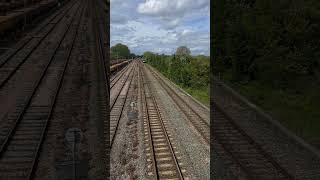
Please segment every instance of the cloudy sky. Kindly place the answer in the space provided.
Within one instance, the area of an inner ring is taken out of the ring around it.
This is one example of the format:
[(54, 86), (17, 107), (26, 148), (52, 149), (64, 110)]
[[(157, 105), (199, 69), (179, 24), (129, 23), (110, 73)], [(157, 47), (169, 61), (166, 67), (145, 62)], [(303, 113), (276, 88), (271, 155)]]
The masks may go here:
[(137, 54), (141, 54), (146, 51), (150, 51), (158, 53), (173, 54), (177, 47), (184, 45), (191, 49), (191, 55), (199, 55), (197, 54), (209, 55), (210, 19), (210, 0), (110, 0), (111, 8), (111, 46), (120, 43), (126, 44), (133, 53)]

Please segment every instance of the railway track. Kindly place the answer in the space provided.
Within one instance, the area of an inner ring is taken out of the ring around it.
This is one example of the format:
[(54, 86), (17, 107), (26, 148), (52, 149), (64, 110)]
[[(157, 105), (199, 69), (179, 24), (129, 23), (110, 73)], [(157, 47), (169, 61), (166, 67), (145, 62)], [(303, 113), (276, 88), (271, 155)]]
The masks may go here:
[(110, 82), (114, 84), (115, 84), (115, 82), (113, 82), (119, 78), (119, 76), (118, 75), (123, 73), (128, 67), (129, 66), (126, 66), (119, 71), (113, 74), (111, 72), (110, 78)]
[(41, 24), (39, 28), (37, 28), (22, 41), (13, 49), (9, 51), (1, 57), (0, 78), (0, 120), (3, 120), (7, 115), (11, 108), (20, 104), (28, 95), (29, 91), (23, 89), (32, 89), (33, 84), (39, 77), (55, 50), (59, 45), (61, 39), (67, 30), (68, 26), (71, 22), (72, 16), (76, 9), (79, 5), (78, 1), (68, 3), (69, 6), (65, 6), (65, 11), (59, 11), (61, 14), (53, 14), (54, 18), (44, 22), (45, 26), (43, 29)]
[(187, 101), (191, 108), (195, 109), (198, 113), (204, 119), (208, 122), (210, 122), (210, 108), (204, 105), (197, 100), (191, 96), (186, 92), (179, 87), (170, 80), (158, 72), (154, 71), (152, 67), (150, 66), (145, 66), (147, 67), (155, 74), (157, 74), (159, 78), (163, 79), (166, 84), (171, 87), (171, 89), (175, 91), (180, 97), (186, 101)]
[[(106, 14), (101, 7), (101, 4), (105, 1), (98, 0), (93, 2), (92, 1), (93, 9), (93, 15), (95, 23), (94, 24), (98, 25), (98, 28), (94, 27), (92, 28), (96, 30), (95, 35), (97, 40), (98, 39), (96, 47), (98, 47), (99, 61), (100, 66), (102, 66), (102, 80), (106, 88), (98, 92), (100, 92), (100, 98), (104, 98), (107, 100), (105, 101), (102, 100), (100, 105), (101, 111), (101, 112), (110, 110), (110, 103), (108, 107), (108, 103), (110, 102), (110, 93), (111, 89), (110, 84), (110, 72), (109, 67), (110, 65), (108, 59), (108, 55), (109, 41), (109, 37), (106, 32), (106, 28), (105, 24), (107, 19), (104, 17), (108, 15)], [(107, 112), (105, 117), (103, 116), (101, 117), (105, 118), (102, 125), (103, 127), (103, 140), (105, 141), (104, 148), (104, 152), (106, 156), (102, 156), (105, 157), (105, 162), (109, 162), (109, 156), (111, 148), (110, 144), (108, 141), (110, 136), (111, 135), (106, 132), (108, 132), (110, 128), (110, 124), (108, 120), (108, 117), (110, 117), (110, 112)], [(106, 175), (109, 176), (109, 171), (107, 171)], [(110, 165), (107, 163), (106, 167)], [(103, 17), (100, 15), (103, 14)]]
[[(37, 20), (40, 16), (46, 16), (49, 11), (49, 14), (51, 10), (56, 9), (58, 2), (54, 0), (46, 0), (48, 1), (44, 1), (23, 6), (24, 7), (15, 7), (18, 9), (11, 9), (17, 4), (14, 2), (19, 2), (23, 4), (26, 2), (22, 1), (7, 1), (7, 3), (4, 3), (4, 1), (0, 2), (0, 34), (1, 34), (5, 36), (9, 35), (22, 29), (23, 30), (28, 23), (32, 23), (33, 20)], [(10, 9), (8, 6), (9, 4), (13, 5)]]
[(209, 146), (210, 142), (210, 124), (200, 115), (198, 111), (194, 110), (194, 108), (189, 105), (189, 103), (184, 100), (181, 96), (177, 94), (177, 92), (173, 90), (173, 88), (166, 83), (159, 75), (152, 70), (148, 68), (150, 71), (158, 81), (167, 93), (173, 100), (176, 105), (183, 113), (187, 118), (194, 126), (204, 139)]
[(112, 99), (110, 105), (110, 146), (112, 147), (118, 128), (120, 120), (122, 116), (124, 108), (128, 95), (131, 85), (132, 81), (136, 75), (135, 74), (136, 69), (136, 65), (133, 63), (131, 67), (126, 70), (129, 71), (129, 72), (127, 76), (123, 76), (122, 74), (121, 78), (124, 80), (119, 84), (119, 90), (117, 90), (117, 93), (115, 98), (110, 98)]
[(121, 78), (127, 70), (128, 69), (130, 65), (133, 65), (131, 64), (129, 65), (128, 65), (120, 71), (114, 76), (110, 79), (110, 88), (111, 90), (114, 86)]
[(106, 61), (107, 59), (106, 55), (107, 57), (106, 51), (107, 53), (106, 47), (108, 39), (108, 37), (106, 33), (107, 32), (104, 26), (106, 25), (105, 22), (106, 19), (102, 17), (101, 18), (101, 14), (105, 14), (104, 13), (101, 7), (100, 6), (102, 3), (104, 1), (98, 0), (98, 2), (96, 1), (95, 0), (96, 4), (94, 4), (94, 19), (95, 23), (93, 23), (98, 25), (98, 27), (96, 31), (96, 39), (98, 40), (98, 44), (97, 45), (100, 58), (99, 58), (103, 67), (104, 82), (106, 82), (106, 88), (109, 94), (109, 88), (110, 90), (109, 83), (109, 71), (107, 68), (109, 67), (109, 63)]
[(57, 12), (47, 20), (42, 23), (39, 27), (29, 34), (22, 40), (19, 43), (15, 48), (7, 52), (1, 56), (0, 63), (0, 89), (4, 87), (5, 85), (14, 75), (22, 65), (40, 45), (64, 18), (71, 8), (76, 4), (75, 0), (73, 3), (68, 5), (60, 11)]
[(147, 159), (150, 164), (148, 166), (148, 177), (151, 179), (188, 179), (184, 173), (185, 172), (180, 166), (176, 152), (176, 150), (172, 143), (172, 139), (167, 129), (167, 124), (163, 119), (156, 101), (151, 89), (150, 88), (149, 83), (145, 77), (146, 77), (143, 65), (140, 62), (139, 67), (139, 79), (141, 87), (140, 94), (141, 94), (144, 112), (144, 120), (145, 134), (147, 145)]
[(273, 179), (294, 179), (292, 175), (291, 175), (274, 160), (272, 156), (265, 152), (262, 147), (258, 144), (244, 131), (230, 118), (221, 110), (215, 106), (213, 111), (214, 121), (213, 133), (214, 137), (214, 142), (219, 143), (222, 147), (224, 151), (240, 168), (247, 176), (250, 179), (263, 179), (266, 177)]
[(132, 66), (125, 71), (124, 74), (120, 74), (120, 75), (119, 79), (115, 82), (111, 82), (110, 93), (110, 108), (111, 110), (118, 97), (121, 91), (126, 83), (128, 79), (131, 75), (133, 71), (134, 67), (134, 64), (132, 64)]
[(45, 139), (50, 122), (50, 121), (61, 86), (74, 44), (79, 31), (79, 27), (83, 13), (82, 1), (78, 1), (76, 6), (71, 7), (76, 8), (68, 12), (71, 18), (63, 35), (50, 57), (48, 57), (49, 60), (35, 83), (31, 83), (28, 89), (25, 89), (27, 95), (16, 108), (13, 112), (8, 115), (8, 120), (4, 126), (2, 123), (0, 140), (1, 144), (0, 149), (0, 179), (32, 179), (34, 175), (42, 145)]
[(123, 62), (111, 65), (110, 68), (111, 76), (112, 76), (118, 72), (122, 70), (120, 69), (122, 69), (127, 66), (128, 63), (130, 63), (130, 61), (127, 61)]
[[(250, 179), (263, 179), (266, 177), (271, 177), (271, 179), (292, 179), (294, 178), (269, 155), (264, 151), (262, 147), (258, 144), (230, 118), (219, 109), (214, 106), (215, 110), (213, 114), (214, 121), (212, 142), (219, 143), (224, 151), (232, 160), (246, 175)], [(191, 122), (204, 138), (209, 145), (210, 142), (210, 125), (202, 118), (200, 114), (196, 111), (169, 85), (155, 72), (149, 68), (151, 72), (156, 78), (167, 93), (174, 101), (177, 106)]]

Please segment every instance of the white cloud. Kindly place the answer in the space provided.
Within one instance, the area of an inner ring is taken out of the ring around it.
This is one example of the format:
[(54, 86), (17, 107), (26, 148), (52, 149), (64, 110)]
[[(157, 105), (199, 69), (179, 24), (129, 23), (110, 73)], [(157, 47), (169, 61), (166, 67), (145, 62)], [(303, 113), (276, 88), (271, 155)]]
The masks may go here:
[(195, 10), (196, 9), (200, 9), (205, 7), (209, 5), (209, 0), (174, 0), (176, 1), (170, 0), (160, 0), (162, 1), (156, 0), (147, 0), (143, 3), (139, 4), (137, 9), (139, 13), (144, 14), (158, 16), (164, 16), (164, 17), (173, 15), (182, 14), (186, 13), (186, 12)]
[(186, 36), (192, 33), (193, 33), (193, 31), (189, 29), (184, 29), (181, 34), (182, 36)]
[[(165, 26), (166, 29), (173, 29), (185, 20), (187, 15), (189, 19), (198, 15), (196, 14), (203, 14), (203, 13), (208, 11), (209, 7), (210, 0), (174, 0), (176, 1), (170, 0), (145, 0), (145, 2), (139, 4), (137, 8), (137, 10), (140, 14), (160, 19)], [(204, 12), (201, 11), (204, 10)]]
[(117, 43), (122, 43), (127, 45), (131, 51), (137, 54), (141, 54), (146, 51), (152, 51), (158, 53), (173, 54), (177, 47), (184, 45), (190, 48), (192, 55), (202, 54), (209, 55), (210, 40), (209, 35), (210, 24), (208, 15), (209, 7), (209, 0), (198, 0), (194, 1), (188, 0), (177, 0), (173, 1), (165, 0), (132, 0), (128, 1), (112, 0), (111, 3), (111, 46)]

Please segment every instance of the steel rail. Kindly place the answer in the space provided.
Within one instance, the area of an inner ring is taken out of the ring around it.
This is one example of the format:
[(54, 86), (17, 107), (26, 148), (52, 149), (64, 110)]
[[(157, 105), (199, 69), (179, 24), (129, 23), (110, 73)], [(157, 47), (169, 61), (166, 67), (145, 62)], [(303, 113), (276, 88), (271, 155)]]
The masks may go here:
[[(177, 158), (175, 154), (169, 137), (168, 138), (167, 130), (164, 125), (163, 120), (159, 111), (159, 108), (152, 91), (150, 87), (148, 82), (144, 83), (143, 84), (144, 88), (149, 89), (149, 91), (151, 98), (153, 104), (157, 113), (157, 116), (161, 124), (162, 131), (164, 132), (166, 140), (170, 150), (172, 157), (173, 160), (176, 167), (176, 171), (180, 180), (184, 180), (184, 178), (178, 162)], [(145, 99), (145, 103), (147, 112), (148, 127), (150, 127), (151, 126), (150, 121), (149, 111), (148, 106), (148, 102), (146, 98), (146, 94), (144, 95)], [(145, 70), (142, 66), (142, 72), (143, 76), (141, 77), (146, 77), (145, 74)], [(153, 142), (152, 133), (149, 134), (152, 140), (151, 142)], [(159, 175), (157, 171), (157, 178), (159, 178)], [(153, 158), (156, 159), (156, 157)], [(157, 163), (156, 160), (155, 163)], [(151, 128), (150, 131), (151, 133)], [(157, 169), (158, 171), (158, 168)]]
[[(134, 78), (135, 74), (134, 73), (129, 81), (128, 89), (125, 96), (123, 105), (122, 106), (119, 114), (119, 118), (117, 118), (117, 120), (115, 121), (117, 121), (115, 129), (113, 134), (112, 135), (110, 145), (111, 149), (118, 129), (119, 123), (122, 117), (123, 111), (126, 103), (130, 88), (132, 82)], [(111, 114), (113, 108), (112, 106), (110, 113)], [(122, 90), (118, 93), (120, 94)]]
[[(157, 74), (152, 71), (154, 70), (150, 70), (151, 73), (159, 80), (160, 84), (165, 90), (169, 96), (173, 99), (175, 103), (184, 114), (189, 120), (190, 122), (194, 124), (193, 119), (195, 119), (191, 117), (185, 109), (186, 108), (183, 108), (181, 104), (177, 103), (177, 100), (175, 100), (176, 98), (180, 100), (192, 113), (196, 115), (198, 119), (200, 119), (202, 123), (206, 126), (207, 130), (210, 131), (210, 124), (202, 118), (198, 112), (196, 111), (180, 96), (168, 85), (164, 82), (164, 80), (160, 78)], [(195, 127), (198, 131), (204, 138), (206, 140), (207, 144), (210, 144), (210, 137), (207, 137), (201, 129), (195, 125), (194, 125)]]
[[(264, 156), (266, 160), (267, 160), (277, 169), (286, 177), (289, 179), (293, 179), (293, 176), (288, 173), (283, 167), (276, 162), (273, 157), (263, 150), (263, 148), (258, 144), (242, 129), (236, 124), (232, 118), (231, 118), (220, 109), (216, 106), (215, 107), (216, 109), (225, 116), (227, 121), (231, 123), (233, 127), (234, 128), (242, 134), (248, 143), (254, 146), (256, 150), (260, 152), (260, 154)], [(152, 69), (151, 72), (156, 78), (160, 80), (160, 84), (164, 87), (165, 86), (168, 88), (164, 88), (172, 99), (174, 99), (173, 96), (174, 95), (184, 102), (187, 107), (191, 110), (197, 115), (199, 119), (203, 120), (203, 122), (207, 124), (209, 130), (210, 126), (206, 121), (204, 121), (198, 113), (192, 109), (190, 105), (173, 90), (170, 86), (165, 83), (163, 79), (159, 77), (159, 75), (155, 73), (154, 73)], [(241, 169), (244, 170), (250, 179), (254, 179), (251, 174), (252, 174), (250, 169), (246, 168), (238, 159), (235, 154), (234, 154), (219, 140), (219, 136), (215, 136), (215, 137), (219, 143), (223, 148), (232, 158)], [(180, 104), (176, 103), (179, 108), (182, 109)], [(183, 111), (186, 116), (190, 118), (192, 118), (187, 115), (188, 114)], [(211, 141), (207, 140), (209, 144), (210, 142)], [(215, 131), (213, 131), (213, 134), (215, 134)], [(170, 92), (167, 90), (169, 88)]]
[(82, 17), (83, 19), (83, 15), (84, 7), (81, 12), (80, 20), (79, 21), (77, 25), (77, 28), (76, 33), (72, 41), (71, 47), (69, 52), (68, 53), (67, 59), (64, 64), (63, 71), (58, 81), (59, 82), (58, 85), (57, 89), (53, 97), (53, 99), (50, 110), (45, 122), (45, 127), (42, 132), (39, 145), (37, 146), (36, 155), (32, 163), (31, 170), (30, 170), (28, 179), (30, 180), (33, 179), (37, 165), (41, 147), (45, 139), (45, 135), (46, 136), (49, 124), (49, 120), (51, 119), (57, 99), (59, 93), (62, 86), (63, 79), (65, 75), (66, 70), (68, 66), (72, 51), (74, 48), (75, 41), (78, 35), (79, 29), (81, 22)]
[(119, 72), (120, 74), (115, 77), (116, 78), (111, 79), (111, 84), (110, 89), (114, 88), (113, 87), (121, 78), (129, 68), (130, 64), (132, 67), (131, 62), (129, 65), (124, 68)]
[[(129, 72), (127, 77), (125, 77), (125, 81), (124, 82), (120, 88), (119, 93), (117, 93), (116, 97), (113, 101), (112, 103), (111, 101), (110, 111), (112, 109), (114, 105), (120, 94), (120, 93), (122, 90), (125, 84), (125, 83), (128, 79), (135, 68), (134, 66), (132, 67), (131, 68)], [(112, 90), (111, 88), (110, 92)]]
[[(213, 103), (215, 106), (214, 106), (218, 113), (220, 113), (223, 117), (223, 119), (230, 123), (232, 127), (233, 128), (241, 134), (245, 140), (246, 141), (256, 149), (262, 156), (278, 170), (288, 179), (294, 179), (294, 177), (279, 164), (273, 157), (269, 154), (257, 143), (239, 126), (237, 124), (233, 119), (222, 110), (218, 107), (216, 105), (214, 101)], [(231, 152), (233, 150), (228, 149), (227, 145), (225, 145), (221, 139), (221, 137), (214, 129), (213, 134), (217, 140), (223, 147), (230, 156), (236, 161), (238, 165), (242, 167), (242, 168), (252, 180), (253, 179), (255, 178), (252, 176), (252, 170), (248, 168), (247, 168), (238, 160), (237, 155), (236, 155)]]
[(12, 127), (8, 133), (3, 143), (1, 144), (0, 149), (0, 158), (2, 158), (4, 151), (17, 128), (27, 109), (29, 107), (32, 100), (37, 90), (46, 74), (46, 73), (56, 54), (58, 50), (68, 31), (72, 25), (72, 22), (74, 18), (80, 7), (80, 4), (79, 6), (74, 14), (73, 13), (72, 19), (66, 31), (62, 37), (59, 43), (56, 47), (49, 61), (44, 69), (41, 74), (39, 79), (37, 79), (37, 80), (32, 89), (33, 89), (31, 94), (28, 97), (26, 101), (26, 104), (24, 105), (17, 118), (12, 125)]
[[(32, 33), (28, 34), (27, 34), (25, 38), (21, 39), (18, 43), (19, 46), (16, 50), (15, 48), (13, 52), (11, 51), (6, 52), (0, 56), (0, 68), (19, 51), (23, 48), (24, 48), (26, 44), (30, 42), (33, 38), (30, 34), (34, 34), (36, 33)], [(34, 29), (38, 32), (45, 28), (49, 23), (59, 15), (61, 15), (60, 11), (67, 13), (67, 12), (72, 6), (68, 7), (66, 7), (62, 9), (59, 11), (55, 12), (53, 16), (49, 16), (51, 17), (47, 20), (46, 19), (44, 24), (43, 21), (40, 26), (40, 28)]]
[[(48, 32), (46, 32), (44, 36), (40, 37), (40, 39), (39, 41), (23, 59), (21, 62), (19, 62), (17, 66), (15, 66), (13, 70), (11, 70), (9, 74), (2, 80), (1, 81), (0, 85), (0, 89), (4, 87), (4, 86), (8, 81), (15, 73), (26, 61), (37, 48), (41, 43), (55, 28), (59, 23), (65, 16), (61, 16), (61, 17), (56, 24), (55, 22), (54, 24)], [(15, 54), (21, 50), (24, 46), (17, 51), (13, 54), (8, 57), (0, 66), (0, 70)], [(72, 6), (63, 13), (64, 15), (68, 13), (71, 8), (74, 7), (75, 3), (76, 5), (77, 3), (76, 1)], [(34, 37), (33, 37), (29, 40), (31, 41)]]
[[(147, 122), (149, 136), (149, 140), (151, 144), (151, 151), (152, 161), (155, 163), (152, 163), (153, 169), (153, 173), (156, 177), (155, 176), (156, 180), (159, 180), (159, 177), (157, 164), (155, 154), (155, 150), (151, 135), (151, 128), (149, 120)], [(140, 96), (141, 98), (144, 97), (143, 99), (144, 99), (143, 107), (146, 111), (147, 117), (146, 115), (147, 120), (149, 118), (148, 113), (148, 109), (146, 103), (146, 99), (145, 92), (143, 86), (144, 88), (144, 81), (142, 75), (141, 69), (139, 69), (139, 75), (141, 79), (139, 79), (141, 87), (140, 88)], [(139, 68), (141, 68), (140, 66), (139, 64)], [(142, 84), (141, 82), (142, 80)]]

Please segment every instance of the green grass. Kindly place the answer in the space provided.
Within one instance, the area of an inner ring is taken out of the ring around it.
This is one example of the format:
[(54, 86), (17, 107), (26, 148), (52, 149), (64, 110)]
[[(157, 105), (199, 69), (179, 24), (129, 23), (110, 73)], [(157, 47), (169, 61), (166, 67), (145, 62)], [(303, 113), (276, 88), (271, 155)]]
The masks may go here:
[(320, 94), (319, 96), (320, 88), (318, 84), (306, 83), (310, 81), (298, 82), (296, 86), (301, 88), (288, 89), (284, 90), (279, 88), (275, 88), (269, 87), (259, 82), (252, 82), (244, 84), (232, 82), (229, 75), (226, 74), (224, 77), (225, 82), (235, 90), (263, 109), (263, 110), (269, 114), (290, 130), (310, 143), (319, 147), (320, 147), (320, 113), (319, 109), (320, 105)]
[(210, 106), (210, 98), (208, 90), (204, 89), (196, 89), (188, 87), (182, 87), (182, 89), (183, 89), (193, 97), (208, 107)]

